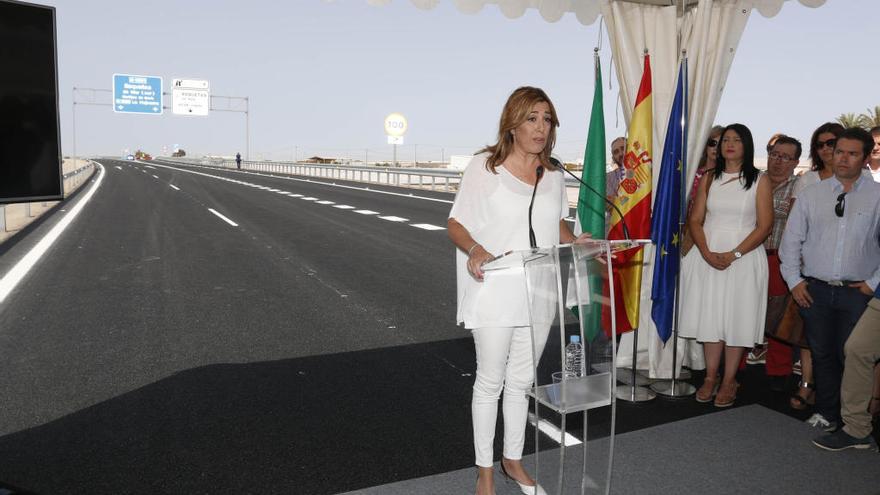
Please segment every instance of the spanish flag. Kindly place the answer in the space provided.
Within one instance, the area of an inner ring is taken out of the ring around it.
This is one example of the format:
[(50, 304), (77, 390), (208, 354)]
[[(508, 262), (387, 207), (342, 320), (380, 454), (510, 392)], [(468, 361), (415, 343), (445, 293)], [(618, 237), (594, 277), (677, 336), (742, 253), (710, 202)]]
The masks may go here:
[[(649, 57), (646, 53), (644, 60), (644, 69), (628, 131), (627, 145), (624, 161), (625, 177), (621, 181), (614, 201), (624, 218), (612, 210), (608, 240), (625, 239), (623, 228), (624, 220), (632, 239), (650, 239), (651, 228), (652, 152), (652, 132), (653, 128), (651, 74)], [(638, 327), (643, 247), (636, 247), (617, 252), (613, 262), (615, 315), (618, 333), (632, 330)], [(609, 335), (611, 328), (610, 311), (604, 311), (603, 316), (603, 326)]]

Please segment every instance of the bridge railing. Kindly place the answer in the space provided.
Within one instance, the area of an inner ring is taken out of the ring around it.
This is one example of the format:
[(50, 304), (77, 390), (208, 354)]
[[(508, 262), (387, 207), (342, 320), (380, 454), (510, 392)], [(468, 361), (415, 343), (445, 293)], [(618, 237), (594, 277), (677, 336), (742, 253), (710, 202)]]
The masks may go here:
[[(264, 173), (294, 175), (407, 187), (455, 193), (458, 189), (463, 171), (445, 169), (362, 166), (339, 164), (326, 164), (303, 162), (265, 161), (243, 161), (241, 163), (241, 170)], [(221, 158), (190, 158), (186, 157), (168, 158), (161, 159), (175, 162), (230, 169), (237, 169), (235, 161)], [(566, 178), (566, 186), (577, 187), (577, 182), (570, 178)]]
[[(364, 166), (357, 166), (337, 164), (326, 164), (302, 162), (252, 161), (242, 160), (241, 170), (265, 173), (294, 175), (407, 187), (447, 192), (457, 192), (463, 172), (457, 170)], [(188, 158), (184, 157), (170, 158), (163, 157), (164, 160), (236, 170), (237, 166), (234, 160), (214, 158)]]

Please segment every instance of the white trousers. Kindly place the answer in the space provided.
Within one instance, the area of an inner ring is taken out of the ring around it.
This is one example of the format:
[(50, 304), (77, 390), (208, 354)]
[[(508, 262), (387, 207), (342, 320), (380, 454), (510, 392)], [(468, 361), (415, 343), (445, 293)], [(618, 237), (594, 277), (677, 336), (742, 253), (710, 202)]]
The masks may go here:
[[(482, 467), (493, 467), (493, 450), (499, 397), (504, 390), (502, 412), (504, 425), (503, 454), (506, 459), (519, 460), (522, 456), (529, 402), (526, 394), (534, 379), (531, 334), (530, 327), (485, 327), (472, 330), (476, 353), (477, 369), (472, 398), (472, 416), (476, 465)], [(549, 325), (535, 328), (536, 355), (539, 360), (549, 333)]]

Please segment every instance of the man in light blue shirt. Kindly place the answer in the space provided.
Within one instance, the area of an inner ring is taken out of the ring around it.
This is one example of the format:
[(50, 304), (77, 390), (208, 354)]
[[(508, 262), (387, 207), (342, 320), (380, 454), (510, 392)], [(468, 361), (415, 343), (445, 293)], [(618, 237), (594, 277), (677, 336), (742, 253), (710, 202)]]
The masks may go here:
[(811, 186), (801, 192), (789, 217), (779, 250), (782, 274), (803, 317), (805, 333), (812, 352), (816, 394), (815, 414), (807, 422), (828, 431), (834, 431), (840, 422), (840, 391), (844, 362), (844, 344), (880, 282), (880, 184), (861, 174), (874, 144), (870, 134), (862, 129), (852, 128), (846, 130), (838, 137), (834, 152), (834, 177)]

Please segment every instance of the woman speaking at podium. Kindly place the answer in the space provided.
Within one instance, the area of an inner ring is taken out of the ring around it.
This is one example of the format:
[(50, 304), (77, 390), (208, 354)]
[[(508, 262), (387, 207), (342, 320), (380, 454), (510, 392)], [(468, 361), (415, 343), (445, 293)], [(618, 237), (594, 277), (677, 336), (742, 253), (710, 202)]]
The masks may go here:
[[(551, 164), (550, 159), (559, 122), (552, 103), (542, 89), (521, 86), (511, 94), (502, 110), (496, 143), (479, 151), (466, 168), (448, 220), (448, 235), (457, 248), (457, 322), (471, 331), (475, 344), (477, 368), (472, 398), (472, 416), (476, 464), (478, 468), (477, 495), (494, 495), (493, 446), (499, 396), (503, 390), (504, 449), (501, 464), (502, 473), (517, 483), (524, 494), (544, 495), (544, 491), (526, 472), (521, 463), (528, 409), (527, 391), (533, 382), (532, 343), (523, 272), (511, 275), (496, 272), (485, 278), (481, 266), (504, 252), (533, 248), (530, 238), (530, 224), (534, 231), (534, 242), (538, 247), (575, 242), (575, 237), (564, 220), (568, 215), (568, 203), (563, 174)], [(537, 356), (542, 353), (549, 331), (549, 325), (535, 329)]]

